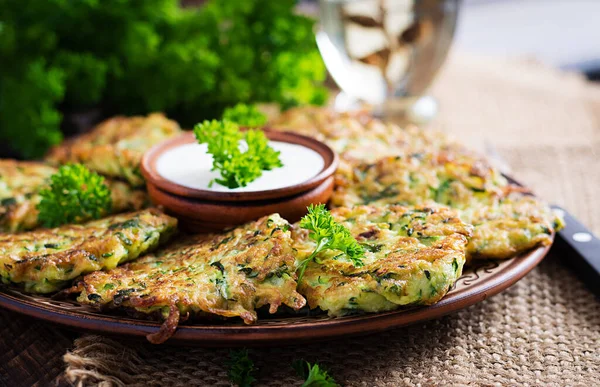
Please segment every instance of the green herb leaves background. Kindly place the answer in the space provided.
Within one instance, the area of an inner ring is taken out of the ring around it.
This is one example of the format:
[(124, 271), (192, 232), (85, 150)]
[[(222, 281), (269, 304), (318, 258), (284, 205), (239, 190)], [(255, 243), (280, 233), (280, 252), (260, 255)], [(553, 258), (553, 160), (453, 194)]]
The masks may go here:
[(240, 102), (276, 102), (285, 107), (300, 104), (323, 104), (328, 93), (324, 87), (325, 69), (315, 45), (313, 30), (314, 20), (292, 13), (296, 0), (210, 0), (200, 8), (180, 8), (178, 0), (137, 1), (133, 0), (0, 0), (0, 142), (13, 148), (27, 158), (42, 156), (50, 146), (60, 143), (62, 136), (60, 129), (64, 112), (80, 112), (99, 107), (103, 115), (120, 114), (143, 114), (153, 111), (163, 111), (186, 126), (207, 118), (218, 117), (225, 107)]

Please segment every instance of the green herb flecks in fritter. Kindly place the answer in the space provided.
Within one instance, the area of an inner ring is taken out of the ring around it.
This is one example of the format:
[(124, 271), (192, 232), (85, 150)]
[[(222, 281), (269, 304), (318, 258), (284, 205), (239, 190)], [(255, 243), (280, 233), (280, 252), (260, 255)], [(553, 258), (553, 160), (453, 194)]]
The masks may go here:
[[(467, 239), (471, 234), (472, 228), (461, 221), (454, 210), (433, 204), (415, 207), (387, 206), (357, 206), (353, 208), (338, 208), (331, 211), (335, 220), (345, 226), (364, 249), (363, 266), (357, 268), (342, 251), (326, 250), (318, 254), (314, 262), (309, 263), (299, 286), (300, 293), (304, 294), (311, 308), (319, 307), (334, 316), (357, 312), (375, 312), (391, 310), (403, 305), (432, 304), (440, 300), (460, 276), (464, 265)], [(309, 238), (306, 230), (295, 227), (294, 234), (300, 262), (314, 250), (316, 244)]]
[(269, 304), (269, 312), (274, 313), (282, 303), (297, 310), (305, 305), (305, 299), (296, 291), (295, 258), (288, 222), (274, 214), (219, 235), (201, 235), (187, 238), (174, 245), (107, 272), (96, 272), (86, 276), (72, 291), (80, 293), (77, 301), (101, 308), (123, 308), (134, 313), (164, 320), (163, 328), (159, 332), (148, 337), (151, 342), (159, 343), (168, 339), (175, 330), (179, 322), (190, 316), (216, 315), (226, 317), (239, 317), (247, 324), (254, 323), (257, 319), (256, 309)]
[[(41, 200), (40, 191), (48, 187), (52, 175), (58, 172), (57, 168), (38, 162), (31, 162), (11, 160), (0, 160), (0, 232), (13, 232), (30, 230), (40, 226), (37, 207)], [(112, 212), (116, 213), (133, 210), (139, 210), (146, 206), (148, 202), (147, 194), (142, 190), (132, 189), (128, 184), (112, 180), (104, 180), (111, 192), (112, 206)]]
[(36, 293), (50, 293), (69, 285), (70, 281), (82, 274), (86, 274), (96, 270), (111, 269), (122, 263), (133, 259), (165, 242), (176, 230), (177, 220), (150, 208), (149, 210), (115, 216), (81, 225), (72, 225), (51, 229), (44, 229), (16, 234), (8, 234), (0, 235), (0, 275), (2, 282), (17, 284), (27, 292)]
[(440, 152), (428, 153), (424, 152), (401, 156), (383, 158), (372, 164), (366, 163), (357, 164), (354, 168), (338, 175), (338, 184), (331, 202), (337, 206), (349, 206), (357, 204), (392, 204), (415, 205), (431, 200), (455, 208), (469, 208), (478, 203), (489, 204), (497, 198), (503, 196), (508, 183), (495, 169), (476, 156), (462, 153), (462, 150), (448, 148)]
[(563, 219), (557, 215), (548, 207), (532, 196), (515, 193), (503, 198), (493, 205), (477, 207), (467, 210), (461, 211), (461, 219), (474, 225), (474, 232), (468, 246), (468, 258), (488, 258), (504, 259), (539, 246), (549, 246), (553, 240), (553, 231), (562, 229), (564, 225)]
[(458, 149), (449, 147), (434, 153), (422, 153), (399, 157), (384, 158), (373, 164), (357, 164), (352, 171), (337, 174), (338, 185), (332, 199), (333, 206), (350, 206), (359, 204), (380, 205), (394, 204), (415, 205), (430, 201), (456, 208), (462, 221), (475, 225), (473, 241), (468, 245), (468, 256), (480, 259), (506, 259), (535, 247), (552, 243), (552, 233), (562, 227), (562, 222), (538, 199), (524, 193), (522, 188), (509, 184), (499, 172), (482, 159)]

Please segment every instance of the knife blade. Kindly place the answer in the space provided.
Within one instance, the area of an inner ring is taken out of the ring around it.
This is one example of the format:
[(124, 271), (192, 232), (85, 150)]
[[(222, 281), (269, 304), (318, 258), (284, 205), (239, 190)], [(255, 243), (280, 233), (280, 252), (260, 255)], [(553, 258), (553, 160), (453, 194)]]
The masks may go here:
[[(574, 216), (562, 207), (555, 205), (551, 205), (552, 210), (565, 219), (565, 227), (556, 233), (555, 242), (552, 249), (559, 250), (561, 259), (567, 266), (571, 267), (578, 277), (583, 280), (590, 290), (600, 297), (600, 239), (596, 236)], [(493, 144), (486, 141), (485, 146), (486, 153), (491, 163), (504, 175), (513, 183), (522, 186), (519, 182), (515, 181), (511, 176), (511, 170), (510, 166), (497, 151)]]

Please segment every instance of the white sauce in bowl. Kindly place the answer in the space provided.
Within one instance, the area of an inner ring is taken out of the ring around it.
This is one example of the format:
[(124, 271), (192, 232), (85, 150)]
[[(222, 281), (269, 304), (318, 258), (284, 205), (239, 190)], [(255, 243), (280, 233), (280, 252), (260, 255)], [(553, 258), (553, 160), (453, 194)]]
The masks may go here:
[(312, 178), (321, 172), (324, 166), (324, 160), (320, 154), (305, 146), (279, 141), (269, 141), (269, 146), (280, 152), (280, 159), (283, 163), (283, 167), (263, 172), (262, 176), (250, 183), (245, 187), (230, 189), (215, 182), (209, 189), (210, 181), (221, 176), (217, 171), (211, 171), (213, 159), (211, 155), (207, 153), (207, 145), (194, 143), (181, 145), (168, 150), (158, 157), (156, 164), (156, 170), (162, 177), (176, 184), (190, 188), (221, 192), (251, 192), (271, 190), (287, 187), (302, 183)]

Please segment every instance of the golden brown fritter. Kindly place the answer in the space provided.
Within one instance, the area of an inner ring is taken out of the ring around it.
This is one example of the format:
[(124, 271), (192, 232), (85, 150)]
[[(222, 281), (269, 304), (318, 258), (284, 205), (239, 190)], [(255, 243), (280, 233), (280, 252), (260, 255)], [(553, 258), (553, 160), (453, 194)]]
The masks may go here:
[(100, 308), (132, 310), (136, 315), (164, 320), (163, 328), (158, 334), (149, 336), (149, 340), (155, 343), (163, 342), (171, 336), (179, 322), (191, 316), (207, 316), (240, 317), (247, 325), (257, 321), (256, 309), (268, 304), (270, 313), (275, 313), (280, 305), (284, 304), (295, 309), (305, 306), (305, 299), (296, 291), (295, 258), (288, 223), (277, 214), (273, 214), (220, 235), (203, 235), (190, 237), (174, 245), (108, 272), (95, 272), (85, 277), (72, 291), (81, 292), (77, 301)]
[[(48, 185), (50, 176), (57, 172), (57, 168), (38, 162), (30, 162), (11, 160), (0, 160), (0, 232), (13, 232), (30, 230), (39, 226), (37, 206), (41, 199), (39, 192)], [(145, 191), (133, 189), (126, 183), (110, 180), (104, 181), (111, 191), (112, 199), (112, 213), (143, 209), (150, 201)]]
[[(306, 297), (311, 308), (319, 307), (330, 315), (335, 316), (358, 312), (376, 312), (392, 310), (404, 305), (428, 305), (437, 302), (445, 295), (462, 273), (465, 257), (467, 238), (471, 235), (472, 227), (462, 222), (453, 210), (433, 204), (414, 207), (391, 206), (358, 206), (351, 208), (338, 208), (331, 211), (336, 221), (344, 225), (365, 249), (364, 266), (356, 267), (342, 252), (335, 250), (326, 250), (318, 254), (314, 262), (309, 263), (297, 289)], [(308, 232), (294, 227), (294, 233), (299, 262), (307, 258), (315, 248), (315, 242), (308, 238)]]
[(476, 207), (461, 211), (461, 219), (474, 225), (474, 233), (468, 244), (468, 258), (480, 259), (485, 258), (505, 259), (539, 246), (549, 246), (553, 240), (553, 231), (561, 229), (564, 225), (562, 218), (553, 213), (550, 208), (534, 197), (517, 193), (509, 195), (500, 199), (492, 205)]
[(69, 285), (70, 281), (82, 274), (86, 274), (98, 270), (115, 268), (119, 264), (133, 259), (165, 242), (176, 230), (177, 220), (166, 215), (155, 209), (149, 209), (143, 211), (119, 215), (79, 225), (72, 225), (15, 234), (0, 234), (0, 278), (3, 283), (11, 283), (21, 286), (26, 292), (37, 293), (50, 293)]
[(385, 123), (369, 115), (365, 111), (349, 112), (335, 112), (329, 109), (314, 107), (302, 107), (288, 110), (270, 124), (274, 129), (294, 132), (313, 137), (325, 142), (340, 155), (343, 167), (346, 163), (351, 165), (358, 161), (373, 162), (383, 157), (392, 156), (406, 155), (432, 148), (436, 148), (448, 143), (448, 139), (441, 133), (432, 131), (423, 131), (414, 126), (402, 128), (392, 123)]
[(82, 163), (90, 169), (107, 176), (126, 180), (134, 186), (140, 186), (145, 183), (140, 171), (140, 163), (144, 152), (164, 140), (178, 135), (181, 131), (179, 125), (174, 121), (167, 119), (164, 115), (156, 113), (145, 117), (141, 116), (133, 117), (115, 117), (102, 122), (91, 131), (52, 149), (46, 159), (55, 164), (74, 163)]
[(499, 172), (477, 156), (468, 154), (464, 151), (447, 147), (434, 152), (424, 152), (401, 156), (383, 158), (374, 163), (359, 163), (351, 170), (339, 171), (337, 179), (337, 184), (331, 203), (336, 206), (350, 206), (356, 204), (403, 204), (414, 205), (430, 200), (456, 208), (468, 208), (477, 203), (491, 203), (498, 198), (504, 196), (509, 184)]
[(430, 200), (457, 209), (462, 220), (475, 226), (473, 239), (468, 245), (468, 257), (480, 259), (506, 259), (537, 246), (551, 244), (553, 231), (562, 227), (562, 221), (553, 214), (546, 205), (534, 197), (526, 195), (520, 187), (510, 185), (500, 173), (483, 159), (460, 150), (456, 151), (451, 148), (444, 148), (434, 153), (423, 153), (401, 157), (386, 157), (373, 164), (357, 164), (351, 172), (338, 173), (338, 184), (331, 201), (333, 206), (350, 206), (360, 204), (383, 205), (390, 204), (417, 205)]

